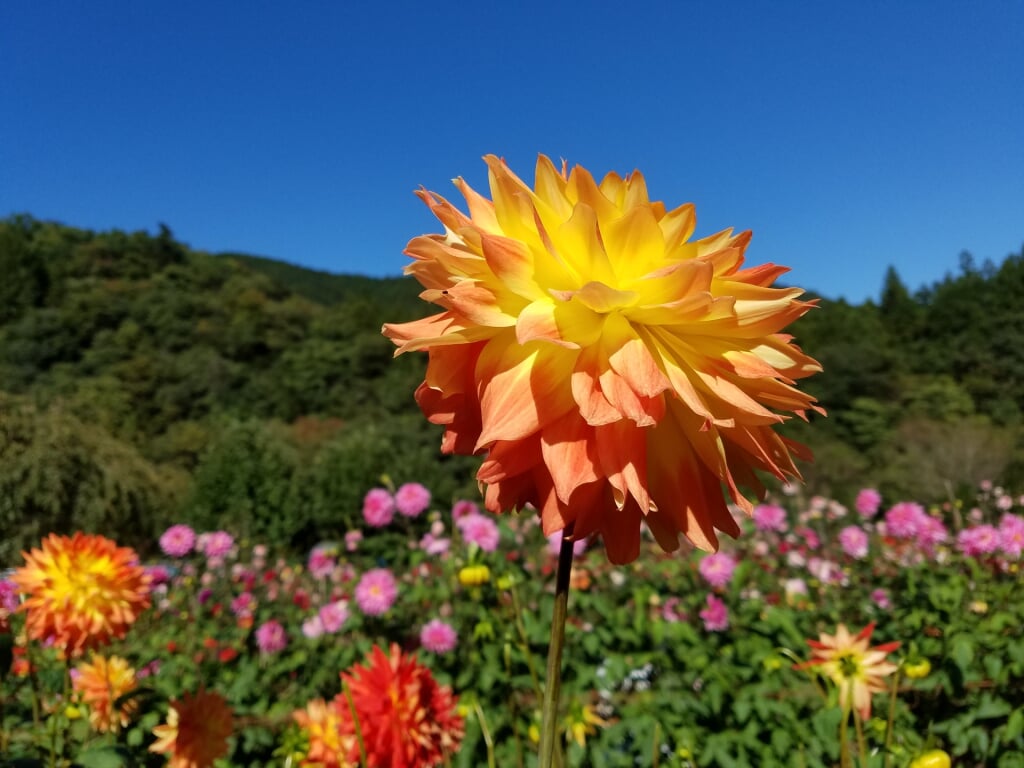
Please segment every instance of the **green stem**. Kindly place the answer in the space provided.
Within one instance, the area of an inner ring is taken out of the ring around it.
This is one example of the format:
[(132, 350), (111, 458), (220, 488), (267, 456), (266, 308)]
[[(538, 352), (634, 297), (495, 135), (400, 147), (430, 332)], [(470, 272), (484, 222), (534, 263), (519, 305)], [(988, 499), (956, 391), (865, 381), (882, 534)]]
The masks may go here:
[(546, 671), (546, 683), (543, 696), (539, 759), (540, 768), (554, 768), (556, 757), (556, 745), (558, 741), (558, 711), (561, 683), (561, 661), (564, 644), (565, 628), (573, 554), (572, 527), (571, 522), (563, 532), (559, 554), (554, 605), (552, 615), (550, 640)]
[(482, 736), (485, 742), (487, 749), (487, 760), (489, 768), (496, 768), (493, 739), (489, 730), (483, 710), (478, 700), (474, 701), (474, 708), (481, 731)]
[(349, 687), (346, 681), (342, 678), (342, 688), (353, 720), (355, 733), (359, 750), (361, 768), (367, 768), (368, 764), (364, 740), (359, 719)]
[(864, 736), (862, 721), (858, 711), (854, 710), (853, 712), (857, 742), (858, 744), (859, 758), (862, 768), (867, 768), (868, 764), (868, 760), (866, 744)]
[(840, 725), (839, 740), (840, 738), (840, 764), (841, 768), (851, 768), (851, 759), (849, 751), (848, 723), (850, 715), (850, 708), (844, 708), (843, 715)]
[(518, 593), (518, 584), (514, 581), (510, 590), (513, 599), (514, 622), (520, 638), (520, 644), (537, 697), (541, 699), (543, 695), (530, 646), (529, 640), (523, 620), (521, 605)]
[(895, 711), (898, 691), (899, 675), (898, 669), (893, 676), (892, 687), (889, 704), (885, 740), (885, 749), (884, 768), (889, 768), (891, 759), (891, 747), (894, 729)]

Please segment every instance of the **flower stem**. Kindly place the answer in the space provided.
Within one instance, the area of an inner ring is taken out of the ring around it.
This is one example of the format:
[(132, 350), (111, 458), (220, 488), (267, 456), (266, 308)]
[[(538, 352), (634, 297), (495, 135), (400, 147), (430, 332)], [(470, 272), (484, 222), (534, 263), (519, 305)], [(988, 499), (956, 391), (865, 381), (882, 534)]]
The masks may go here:
[(559, 554), (554, 605), (552, 615), (550, 640), (546, 672), (546, 682), (543, 699), (539, 759), (540, 768), (552, 768), (555, 764), (556, 747), (558, 739), (558, 710), (561, 682), (561, 660), (565, 634), (565, 626), (573, 555), (572, 524), (570, 523), (563, 532)]
[(360, 767), (365, 768), (368, 766), (366, 750), (359, 718), (357, 713), (355, 707), (351, 692), (346, 681), (342, 678), (342, 686), (343, 692), (353, 719), (354, 727), (360, 758)]

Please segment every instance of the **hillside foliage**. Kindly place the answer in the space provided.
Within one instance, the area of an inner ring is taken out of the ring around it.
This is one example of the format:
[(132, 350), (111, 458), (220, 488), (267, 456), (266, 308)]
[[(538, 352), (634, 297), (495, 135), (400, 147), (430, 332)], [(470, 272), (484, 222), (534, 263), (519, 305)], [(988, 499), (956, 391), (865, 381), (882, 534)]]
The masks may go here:
[[(423, 481), (441, 498), (475, 492), (474, 459), (439, 456), (440, 433), (420, 416), (412, 398), (426, 361), (415, 353), (394, 359), (392, 345), (379, 334), (382, 323), (414, 319), (430, 312), (412, 279), (332, 275), (262, 258), (232, 254), (212, 255), (183, 246), (163, 224), (156, 233), (94, 232), (20, 215), (0, 221), (0, 527), (0, 566), (8, 564), (43, 531), (118, 530), (123, 541), (145, 548), (160, 527), (179, 519), (205, 528), (226, 527), (297, 549), (340, 536), (358, 517), (363, 493), (390, 471), (392, 482)], [(965, 253), (959, 274), (912, 293), (893, 269), (885, 276), (880, 301), (856, 305), (826, 299), (792, 328), (799, 344), (823, 363), (825, 372), (806, 383), (830, 414), (786, 426), (819, 456), (804, 472), (811, 490), (848, 500), (859, 487), (875, 484), (890, 498), (946, 499), (985, 479), (1021, 487), (1024, 475), (1024, 251), (997, 265), (976, 266)]]

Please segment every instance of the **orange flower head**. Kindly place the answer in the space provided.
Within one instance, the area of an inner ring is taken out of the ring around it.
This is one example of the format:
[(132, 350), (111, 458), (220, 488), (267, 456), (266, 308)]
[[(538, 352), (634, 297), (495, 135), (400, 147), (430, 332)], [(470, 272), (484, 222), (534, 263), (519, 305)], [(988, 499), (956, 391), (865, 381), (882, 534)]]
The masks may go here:
[(38, 640), (50, 640), (68, 656), (76, 656), (124, 635), (129, 627), (149, 604), (149, 578), (139, 564), (137, 554), (130, 548), (117, 546), (115, 542), (102, 536), (77, 532), (72, 538), (50, 534), (38, 548), (23, 554), (26, 564), (14, 572), (13, 580), (25, 597), (20, 609), (27, 614), (26, 629), (29, 637)]
[(821, 632), (818, 641), (807, 640), (812, 650), (812, 659), (798, 666), (802, 669), (815, 667), (838, 687), (840, 707), (847, 712), (852, 706), (864, 721), (870, 717), (872, 694), (887, 690), (883, 678), (898, 670), (898, 666), (886, 660), (886, 656), (901, 645), (897, 641), (870, 647), (870, 638), (875, 626), (872, 622), (854, 637), (843, 624), (839, 624), (834, 637)]
[(358, 747), (354, 735), (342, 735), (341, 730), (342, 717), (340, 713), (346, 711), (347, 705), (342, 696), (329, 703), (321, 699), (310, 700), (305, 708), (293, 712), (293, 718), (307, 737), (309, 744), (302, 766), (323, 766), (323, 768), (348, 768), (355, 765), (348, 760), (348, 755), (353, 746)]
[(150, 747), (150, 751), (169, 755), (168, 768), (204, 768), (228, 753), (228, 740), (232, 732), (232, 712), (221, 695), (215, 692), (207, 692), (202, 689), (194, 695), (186, 693), (181, 700), (171, 702), (166, 724), (155, 727), (153, 732), (157, 739)]
[(81, 662), (76, 668), (77, 672), (73, 679), (73, 687), (89, 710), (89, 720), (93, 728), (100, 732), (116, 732), (129, 724), (138, 707), (135, 699), (131, 699), (114, 708), (118, 699), (136, 689), (137, 685), (135, 670), (131, 668), (126, 660), (117, 656), (105, 657), (94, 653), (90, 663)]
[(810, 458), (806, 449), (773, 431), (791, 413), (803, 416), (816, 400), (795, 388), (794, 382), (821, 369), (781, 331), (815, 304), (798, 300), (801, 289), (771, 287), (787, 269), (770, 264), (744, 269), (744, 253), (751, 234), (727, 231), (694, 240), (695, 216), (692, 204), (668, 210), (663, 203), (650, 201), (643, 176), (609, 174), (599, 183), (582, 167), (557, 169), (544, 155), (538, 159), (534, 189), (523, 182), (497, 157), (487, 156), (492, 200), (480, 195), (460, 178), (454, 182), (467, 201), (468, 216), (439, 195), (423, 190), (418, 193), (444, 226), (444, 233), (413, 238), (405, 252), (415, 260), (404, 269), (426, 288), (420, 295), (443, 311), (420, 321), (383, 326), (401, 352), (424, 350), (429, 356), (426, 376), (415, 397), (430, 422), (445, 426), (442, 451), (485, 456), (476, 478), (486, 487), (485, 503), (493, 513), (532, 504), (540, 513), (545, 535), (571, 526), (575, 539), (599, 532), (612, 562), (629, 563), (639, 554), (641, 521), (645, 521), (664, 550), (676, 550), (680, 533), (704, 550), (718, 547), (716, 529), (736, 536), (739, 531), (720, 488), (750, 515), (753, 504), (738, 490), (741, 485), (764, 496), (759, 470), (783, 479), (800, 477), (792, 457)]
[[(449, 688), (438, 684), (429, 669), (419, 664), (414, 656), (402, 654), (398, 644), (392, 644), (388, 654), (375, 645), (365, 666), (356, 665), (350, 673), (342, 673), (342, 679), (349, 689), (364, 740), (368, 763), (371, 768), (429, 768), (443, 764), (446, 757), (456, 753), (463, 736), (463, 719), (456, 714), (456, 699)], [(340, 707), (344, 722), (342, 728), (344, 734), (354, 733), (354, 725), (345, 701)], [(349, 761), (358, 762), (358, 745), (354, 745), (349, 752)]]

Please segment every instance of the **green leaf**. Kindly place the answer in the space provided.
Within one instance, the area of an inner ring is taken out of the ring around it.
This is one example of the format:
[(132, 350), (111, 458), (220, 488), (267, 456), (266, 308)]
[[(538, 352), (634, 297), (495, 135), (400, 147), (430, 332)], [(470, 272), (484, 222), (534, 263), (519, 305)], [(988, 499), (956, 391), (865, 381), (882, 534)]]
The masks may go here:
[(131, 760), (131, 755), (121, 747), (115, 746), (103, 746), (89, 749), (80, 753), (75, 765), (85, 768), (117, 768), (129, 764)]

